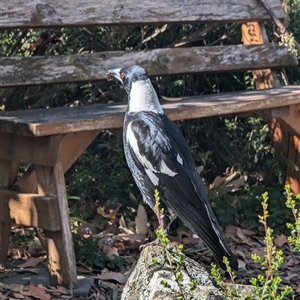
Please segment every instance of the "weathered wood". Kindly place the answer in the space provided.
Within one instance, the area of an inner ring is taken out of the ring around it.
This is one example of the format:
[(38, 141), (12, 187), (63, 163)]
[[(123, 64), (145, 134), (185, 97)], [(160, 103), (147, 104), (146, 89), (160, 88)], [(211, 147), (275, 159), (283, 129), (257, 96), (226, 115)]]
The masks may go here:
[[(18, 162), (0, 159), (0, 187), (9, 187), (16, 181), (18, 174), (19, 166)], [(11, 229), (11, 221), (8, 214), (2, 220), (0, 220), (0, 264), (4, 264), (6, 262), (7, 258), (8, 251), (9, 245), (9, 241)]]
[[(299, 135), (300, 135), (300, 104), (294, 104), (289, 107), (290, 112), (288, 116), (283, 116), (282, 118), (288, 125), (290, 127)], [(300, 150), (299, 153), (300, 155)]]
[(31, 165), (26, 171), (21, 178), (18, 179), (14, 185), (14, 189), (22, 193), (37, 193), (37, 185), (36, 174), (34, 169)]
[(5, 87), (37, 84), (71, 82), (77, 82), (101, 80), (105, 79), (105, 75), (108, 69), (129, 65), (135, 63), (140, 65), (145, 68), (150, 76), (155, 76), (177, 74), (193, 74), (213, 72), (222, 72), (266, 68), (279, 68), (298, 64), (297, 57), (289, 51), (287, 47), (281, 46), (274, 44), (266, 44), (264, 45), (248, 46), (240, 45), (218, 46), (183, 48), (172, 48), (158, 49), (143, 51), (121, 51), (92, 53), (68, 55), (31, 57), (19, 58), (21, 57), (4, 57), (0, 58), (0, 86)]
[[(62, 144), (60, 148), (60, 155), (62, 163), (63, 170), (64, 174), (73, 164), (83, 152), (91, 143), (102, 130), (93, 130), (91, 131), (85, 131), (67, 134), (64, 138)], [(29, 168), (25, 173), (14, 185), (17, 190), (26, 193), (37, 193), (37, 185), (36, 176), (35, 172), (33, 168)]]
[[(21, 0), (1, 0), (0, 13), (1, 22), (0, 28), (16, 28), (51, 27), (58, 26), (62, 27), (71, 26), (103, 25), (122, 24), (130, 25), (135, 24), (146, 24), (212, 22), (238, 22), (254, 20), (266, 21), (271, 19), (262, 7), (254, 0), (248, 0), (246, 5), (242, 5), (239, 0), (198, 1), (194, 0), (183, 1), (177, 0), (170, 0), (162, 1), (154, 0), (149, 2), (129, 0), (125, 1), (117, 0), (113, 1), (105, 0), (98, 1), (94, 0), (79, 0), (75, 1), (59, 0), (53, 0), (50, 2), (46, 0), (33, 1)], [(279, 18), (284, 18), (284, 14), (279, 0), (268, 0), (270, 6), (275, 14)]]
[[(300, 118), (297, 118), (297, 115), (290, 113), (288, 117), (282, 117), (290, 123), (291, 127), (287, 126), (283, 120), (279, 118), (274, 118), (268, 122), (271, 135), (276, 155), (284, 157), (285, 162), (281, 162), (281, 170), (285, 179), (285, 183), (290, 185), (292, 191), (296, 194), (300, 193), (300, 173), (299, 169), (300, 165), (300, 134), (295, 132), (295, 127), (297, 129)], [(252, 23), (248, 23), (242, 26), (243, 44), (255, 44), (268, 43), (267, 35), (263, 25), (256, 22)], [(269, 69), (264, 69), (253, 72), (257, 89), (262, 89), (275, 87), (279, 87), (280, 83), (275, 72)], [(298, 171), (293, 167), (289, 167), (290, 164), (298, 167)], [(286, 160), (291, 162), (287, 165)]]
[(90, 131), (87, 131), (75, 132), (67, 134), (64, 138), (62, 145), (61, 144), (60, 155), (62, 164), (63, 172), (65, 173), (79, 157), (84, 151), (93, 141), (101, 131), (102, 130), (94, 130)]
[(54, 196), (58, 198), (59, 213), (57, 217), (61, 222), (62, 230), (54, 232), (52, 231), (44, 231), (46, 239), (48, 259), (48, 268), (50, 275), (50, 281), (51, 285), (61, 285), (72, 288), (77, 286), (77, 281), (75, 255), (73, 248), (73, 242), (70, 227), (68, 209), (68, 203), (65, 185), (64, 174), (60, 159), (54, 167), (49, 167), (35, 166), (39, 195), (45, 195)]
[(282, 175), (285, 180), (285, 184), (290, 185), (291, 191), (295, 194), (299, 194), (300, 192), (300, 135), (298, 135), (284, 122), (280, 119), (273, 118), (269, 123), (270, 132), (275, 150), (276, 150), (276, 154), (279, 158), (281, 162)]
[(39, 165), (54, 166), (56, 163), (59, 150), (61, 136), (57, 135), (57, 136), (34, 138), (10, 133), (0, 132), (0, 158), (8, 160), (14, 160), (23, 163), (37, 164)]
[[(263, 24), (259, 24), (258, 22), (249, 22), (241, 26), (242, 32), (242, 41), (244, 45), (260, 45), (268, 43), (267, 36), (265, 29)], [(272, 66), (268, 66), (263, 64), (261, 65), (264, 69), (253, 70), (253, 75), (255, 79), (255, 84), (257, 89), (262, 89), (278, 87), (281, 85), (275, 73), (271, 70)], [(259, 61), (260, 57), (256, 60)]]
[(61, 230), (61, 226), (60, 222), (58, 204), (57, 198), (53, 197), (44, 196), (40, 196), (36, 194), (24, 194), (16, 192), (11, 190), (0, 188), (0, 221), (7, 221), (8, 217), (13, 220), (15, 224), (45, 229), (45, 230), (56, 231)]
[[(123, 124), (123, 117), (127, 106), (120, 104), (98, 104), (83, 106), (46, 109), (28, 110), (24, 114), (24, 111), (12, 111), (0, 112), (0, 131), (13, 132), (20, 134), (32, 136), (42, 136), (92, 130), (100, 130), (117, 128), (121, 128)], [(191, 119), (195, 118), (231, 114), (236, 114), (249, 111), (260, 110), (300, 103), (300, 85), (297, 86), (287, 86), (275, 89), (256, 91), (237, 92), (221, 94), (195, 96), (189, 97), (183, 97), (181, 101), (169, 102), (162, 105), (165, 110), (168, 116), (173, 120)]]

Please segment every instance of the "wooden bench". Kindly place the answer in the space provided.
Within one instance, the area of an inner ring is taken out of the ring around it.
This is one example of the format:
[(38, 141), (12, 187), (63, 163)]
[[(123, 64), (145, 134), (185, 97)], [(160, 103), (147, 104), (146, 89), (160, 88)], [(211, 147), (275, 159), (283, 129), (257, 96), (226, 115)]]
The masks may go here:
[[(277, 151), (281, 153), (287, 148), (280, 137), (283, 133), (288, 134), (293, 145), (284, 155), (291, 158), (298, 153), (295, 163), (300, 165), (299, 121), (300, 101), (300, 86), (280, 86), (278, 79), (272, 70), (279, 69), (297, 64), (297, 58), (285, 47), (268, 43), (262, 22), (270, 21), (269, 16), (255, 0), (248, 0), (246, 5), (237, 0), (217, 1), (162, 1), (155, 0), (145, 3), (133, 1), (108, 1), (82, 0), (74, 1), (58, 0), (48, 1), (2, 0), (0, 8), (1, 21), (0, 29), (47, 27), (85, 26), (188, 23), (202, 23), (211, 24), (233, 22), (241, 24), (243, 44), (239, 45), (157, 49), (146, 51), (117, 51), (98, 53), (33, 57), (0, 57), (0, 84), (2, 88), (31, 85), (103, 80), (108, 69), (137, 63), (146, 68), (150, 76), (177, 74), (195, 74), (211, 72), (226, 72), (248, 70), (255, 72), (257, 88), (274, 88), (270, 89), (200, 96), (185, 97), (178, 101), (165, 103), (164, 108), (171, 119), (178, 120), (223, 115), (263, 116), (268, 119)], [(75, 260), (69, 222), (67, 197), (64, 178), (64, 173), (103, 129), (121, 128), (126, 104), (98, 105), (74, 107), (0, 112), (0, 263), (5, 263), (7, 256), (11, 223), (42, 228), (46, 239), (48, 258), (48, 266), (51, 284), (60, 284), (73, 287), (77, 285)], [(284, 18), (280, 0), (268, 0), (269, 4), (277, 17)], [(18, 179), (19, 163), (27, 163), (32, 166)], [(292, 171), (286, 175), (294, 181), (297, 189), (299, 173)]]

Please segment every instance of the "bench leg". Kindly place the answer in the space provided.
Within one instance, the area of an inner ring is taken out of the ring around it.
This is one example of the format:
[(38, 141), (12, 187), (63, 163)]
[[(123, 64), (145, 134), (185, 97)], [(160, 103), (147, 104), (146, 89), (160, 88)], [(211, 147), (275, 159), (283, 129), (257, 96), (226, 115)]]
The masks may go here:
[(9, 241), (11, 229), (11, 223), (10, 221), (6, 222), (1, 222), (0, 220), (0, 265), (3, 264), (5, 264), (7, 260), (7, 256), (9, 247)]
[(58, 160), (57, 164), (53, 167), (49, 167), (35, 166), (36, 178), (37, 178), (38, 192), (41, 195), (56, 196), (58, 200), (59, 211), (54, 215), (48, 217), (54, 222), (61, 222), (62, 230), (54, 232), (44, 231), (45, 235), (48, 255), (48, 267), (50, 278), (50, 285), (62, 285), (69, 288), (73, 288), (77, 287), (76, 261), (73, 246), (73, 241), (70, 227), (67, 196), (65, 186), (64, 174), (61, 162)]
[[(0, 159), (0, 187), (2, 187), (9, 188), (17, 179), (19, 166), (17, 162), (13, 161), (9, 161)], [(11, 227), (11, 222), (9, 216), (7, 216), (7, 221), (3, 222), (0, 221), (0, 264), (5, 264), (7, 260), (7, 256), (9, 247), (9, 242)]]

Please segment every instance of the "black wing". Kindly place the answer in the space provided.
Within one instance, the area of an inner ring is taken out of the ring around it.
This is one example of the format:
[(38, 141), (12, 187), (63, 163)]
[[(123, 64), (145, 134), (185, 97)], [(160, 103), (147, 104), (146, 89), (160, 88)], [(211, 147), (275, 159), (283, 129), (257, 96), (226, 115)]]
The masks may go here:
[(165, 205), (173, 210), (187, 225), (190, 229), (198, 235), (211, 250), (220, 264), (224, 267), (222, 262), (223, 256), (227, 256), (233, 269), (238, 269), (238, 263), (225, 241), (215, 216), (209, 204), (204, 187), (186, 142), (177, 126), (164, 115), (148, 112), (141, 112), (136, 114), (134, 118), (128, 122), (127, 131), (125, 135), (131, 155), (137, 167), (145, 175), (145, 180), (139, 185), (147, 185), (144, 189), (153, 193), (156, 188), (160, 191), (161, 200)]

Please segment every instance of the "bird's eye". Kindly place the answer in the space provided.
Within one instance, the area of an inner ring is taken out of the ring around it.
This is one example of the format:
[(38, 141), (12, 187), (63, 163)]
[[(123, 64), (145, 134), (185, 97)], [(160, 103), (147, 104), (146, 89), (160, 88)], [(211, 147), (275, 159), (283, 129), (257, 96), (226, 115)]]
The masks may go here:
[(125, 78), (125, 74), (123, 73), (120, 74), (121, 79), (124, 79)]

